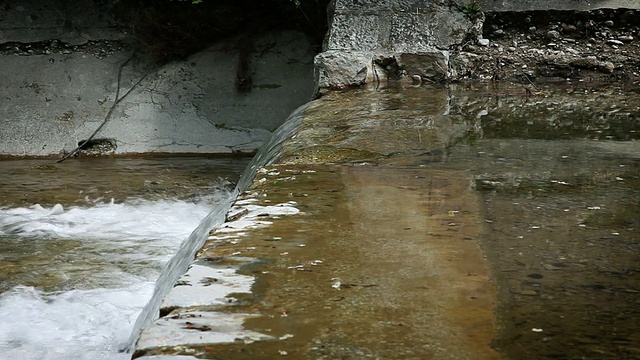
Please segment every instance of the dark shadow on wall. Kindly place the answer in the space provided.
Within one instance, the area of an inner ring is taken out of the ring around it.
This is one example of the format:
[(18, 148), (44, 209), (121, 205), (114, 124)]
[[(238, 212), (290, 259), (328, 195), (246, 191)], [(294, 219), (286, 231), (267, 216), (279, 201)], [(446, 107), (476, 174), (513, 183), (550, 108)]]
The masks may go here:
[[(303, 0), (299, 1), (285, 0), (204, 0), (196, 5), (190, 1), (152, 0), (121, 0), (115, 4), (114, 11), (126, 26), (130, 27), (134, 36), (140, 43), (160, 64), (174, 60), (183, 59), (217, 41), (237, 36), (241, 41), (268, 31), (290, 29), (302, 30), (309, 35), (318, 52), (327, 29), (327, 15), (326, 11), (329, 0)], [(238, 44), (237, 49), (244, 49), (246, 44)]]

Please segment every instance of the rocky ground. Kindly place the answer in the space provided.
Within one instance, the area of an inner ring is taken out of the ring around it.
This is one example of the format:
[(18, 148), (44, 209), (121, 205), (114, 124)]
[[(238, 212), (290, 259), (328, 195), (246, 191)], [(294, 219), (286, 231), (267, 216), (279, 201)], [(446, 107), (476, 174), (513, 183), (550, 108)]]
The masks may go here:
[(640, 11), (632, 10), (600, 10), (589, 12), (554, 12), (546, 11), (519, 13), (493, 13), (486, 16), (482, 39), (464, 44), (454, 54), (459, 79), (490, 80), (520, 80), (535, 92), (535, 81), (540, 80), (629, 81), (635, 83), (640, 83)]

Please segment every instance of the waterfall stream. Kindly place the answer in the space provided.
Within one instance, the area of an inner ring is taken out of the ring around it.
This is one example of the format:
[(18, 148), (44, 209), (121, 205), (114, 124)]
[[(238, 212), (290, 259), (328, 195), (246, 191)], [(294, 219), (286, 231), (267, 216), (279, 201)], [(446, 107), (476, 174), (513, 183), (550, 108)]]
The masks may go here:
[(151, 299), (145, 307), (137, 320), (129, 342), (131, 350), (141, 331), (152, 323), (159, 316), (159, 310), (162, 300), (168, 293), (178, 279), (185, 271), (194, 258), (195, 254), (207, 239), (210, 231), (224, 223), (226, 214), (237, 196), (249, 187), (254, 179), (258, 169), (271, 163), (280, 155), (282, 143), (293, 135), (302, 119), (301, 114), (307, 105), (303, 105), (292, 113), (285, 123), (276, 130), (269, 141), (259, 151), (245, 170), (234, 190), (225, 198), (220, 201), (217, 205), (201, 222), (181, 245), (179, 249), (166, 266), (158, 279)]

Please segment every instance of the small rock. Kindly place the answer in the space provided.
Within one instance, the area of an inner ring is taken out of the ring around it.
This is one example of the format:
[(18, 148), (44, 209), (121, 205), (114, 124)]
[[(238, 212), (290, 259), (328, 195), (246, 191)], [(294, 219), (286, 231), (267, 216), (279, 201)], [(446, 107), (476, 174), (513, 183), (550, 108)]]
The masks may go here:
[(610, 27), (611, 27), (615, 24), (614, 23), (612, 20), (608, 20), (604, 22), (604, 25)]
[(515, 52), (516, 50), (516, 48), (514, 47), (508, 47), (508, 51), (511, 52)]
[(528, 32), (536, 32), (537, 30), (538, 29), (534, 26), (530, 26), (528, 30), (530, 31)]
[(619, 41), (626, 42), (632, 42), (634, 39), (634, 37), (630, 35), (625, 35), (623, 36), (619, 36), (618, 39)]
[(604, 62), (600, 65), (600, 69), (604, 72), (607, 73), (611, 73), (614, 71), (615, 67), (615, 65), (611, 62)]
[(562, 28), (563, 32), (568, 33), (573, 33), (577, 31), (577, 27), (575, 25), (571, 25), (563, 24)]
[(498, 36), (499, 37), (504, 35), (505, 33), (503, 29), (498, 29), (493, 32), (494, 37), (495, 36)]
[(536, 296), (537, 294), (538, 293), (534, 290), (523, 290), (519, 292), (521, 295), (532, 296)]
[(488, 39), (483, 38), (478, 40), (478, 44), (481, 46), (489, 46), (490, 41), (488, 40), (490, 39)]
[(543, 264), (543, 268), (547, 270), (560, 270), (563, 268), (561, 267), (550, 264)]
[(556, 39), (560, 38), (560, 34), (559, 32), (555, 30), (552, 30), (547, 32), (546, 37), (550, 39)]
[(608, 41), (607, 39), (607, 44), (614, 45), (619, 45), (617, 46), (624, 45), (624, 43), (622, 41), (614, 39), (609, 39)]

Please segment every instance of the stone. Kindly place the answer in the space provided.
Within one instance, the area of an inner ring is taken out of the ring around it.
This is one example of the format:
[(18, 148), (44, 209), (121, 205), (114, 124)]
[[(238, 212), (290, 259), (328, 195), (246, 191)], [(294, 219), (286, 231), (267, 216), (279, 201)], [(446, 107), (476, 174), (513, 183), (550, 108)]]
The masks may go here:
[(331, 50), (318, 54), (314, 59), (314, 63), (316, 83), (316, 88), (337, 89), (343, 89), (352, 86), (361, 86), (374, 79), (374, 72), (372, 66), (373, 53), (361, 51), (347, 51)]
[(604, 22), (604, 25), (610, 27), (614, 26), (614, 22), (612, 20), (608, 20)]
[(560, 33), (556, 30), (551, 30), (547, 32), (546, 37), (550, 39), (556, 39), (560, 38)]
[(626, 43), (631, 42), (634, 40), (634, 37), (630, 35), (623, 35), (618, 37), (618, 40)]
[(418, 75), (423, 79), (428, 79), (434, 81), (441, 81), (446, 79), (448, 75), (448, 67), (449, 57), (447, 52), (432, 52), (430, 53), (410, 54), (406, 53), (398, 54), (395, 58), (399, 68), (410, 74)]
[(486, 47), (487, 46), (489, 46), (490, 42), (490, 40), (489, 39), (481, 38), (483, 39), (478, 39), (478, 45)]

